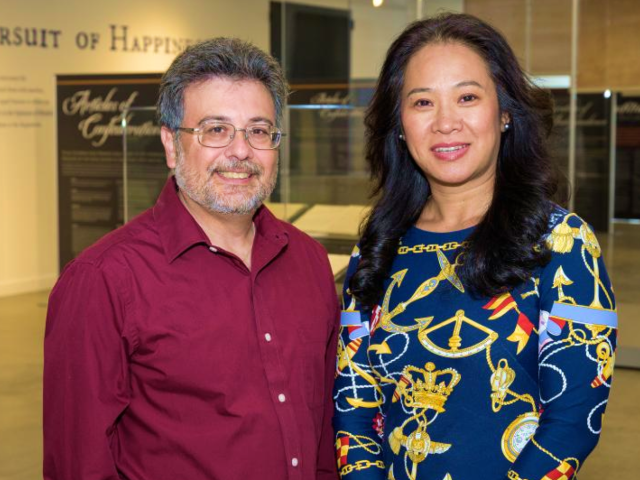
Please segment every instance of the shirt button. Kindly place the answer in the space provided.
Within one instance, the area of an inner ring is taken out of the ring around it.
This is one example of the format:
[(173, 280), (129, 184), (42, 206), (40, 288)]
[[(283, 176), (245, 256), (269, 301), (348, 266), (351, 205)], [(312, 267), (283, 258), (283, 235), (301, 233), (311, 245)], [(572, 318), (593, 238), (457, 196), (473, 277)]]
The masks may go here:
[(283, 403), (287, 400), (286, 399), (285, 395), (281, 393), (281, 394), (278, 395), (278, 400), (282, 403)]
[(299, 463), (298, 459), (295, 456), (293, 459), (292, 457), (291, 463), (293, 467), (297, 467)]
[(270, 334), (268, 333), (267, 332), (264, 336), (266, 341), (269, 342), (271, 342), (272, 338)]
[(210, 245), (209, 249), (211, 252), (216, 253), (217, 253), (217, 249), (215, 247), (211, 246)]

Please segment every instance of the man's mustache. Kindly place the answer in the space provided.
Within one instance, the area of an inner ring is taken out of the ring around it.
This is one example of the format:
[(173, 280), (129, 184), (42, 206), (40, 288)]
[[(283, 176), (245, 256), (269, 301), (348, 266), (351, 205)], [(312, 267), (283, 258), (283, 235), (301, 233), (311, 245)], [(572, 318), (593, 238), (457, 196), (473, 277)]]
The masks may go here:
[(217, 172), (230, 171), (242, 173), (246, 173), (252, 175), (260, 175), (265, 171), (260, 165), (246, 161), (239, 161), (227, 160), (217, 162), (209, 167), (207, 171), (210, 176)]

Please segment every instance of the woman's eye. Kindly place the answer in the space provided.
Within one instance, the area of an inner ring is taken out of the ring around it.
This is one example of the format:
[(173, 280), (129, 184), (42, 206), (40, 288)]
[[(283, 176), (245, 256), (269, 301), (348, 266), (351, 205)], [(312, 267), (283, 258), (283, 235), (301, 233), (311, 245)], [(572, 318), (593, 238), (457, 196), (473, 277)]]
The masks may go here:
[(477, 99), (477, 96), (472, 94), (468, 94), (461, 97), (461, 101), (465, 103), (471, 102)]
[(428, 100), (424, 99), (420, 99), (415, 102), (415, 106), (422, 107), (430, 106), (431, 104), (432, 103)]

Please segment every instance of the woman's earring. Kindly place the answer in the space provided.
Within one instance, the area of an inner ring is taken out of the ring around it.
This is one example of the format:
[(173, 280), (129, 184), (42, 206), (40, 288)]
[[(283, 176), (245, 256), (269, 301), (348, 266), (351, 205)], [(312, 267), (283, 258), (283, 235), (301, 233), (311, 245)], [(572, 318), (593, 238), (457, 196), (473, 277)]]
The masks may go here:
[(405, 140), (405, 138), (403, 134), (399, 134), (399, 139), (401, 140)]
[(504, 132), (508, 131), (510, 128), (510, 123), (505, 123), (504, 128)]

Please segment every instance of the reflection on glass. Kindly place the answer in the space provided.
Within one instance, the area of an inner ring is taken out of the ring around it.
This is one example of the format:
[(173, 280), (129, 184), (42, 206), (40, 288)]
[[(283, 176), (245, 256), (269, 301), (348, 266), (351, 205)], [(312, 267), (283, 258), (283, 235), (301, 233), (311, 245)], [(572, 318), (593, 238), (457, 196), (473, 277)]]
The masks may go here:
[(617, 99), (616, 120), (617, 125), (616, 134), (616, 159), (615, 182), (615, 218), (623, 220), (640, 220), (640, 96), (624, 95), (618, 95)]
[[(129, 119), (123, 126), (124, 176), (124, 206), (125, 222), (153, 206), (167, 178), (168, 173), (165, 160), (164, 150), (160, 138), (160, 129), (156, 122), (156, 107), (139, 107), (130, 109), (124, 112), (124, 117)], [(151, 129), (147, 128), (142, 130), (135, 127), (146, 122), (151, 122), (155, 127)]]
[(608, 231), (609, 177), (610, 116), (611, 100), (604, 97), (603, 92), (590, 94), (579, 94), (577, 101), (576, 140), (576, 175), (573, 194), (575, 199), (575, 211), (589, 222), (598, 231)]

